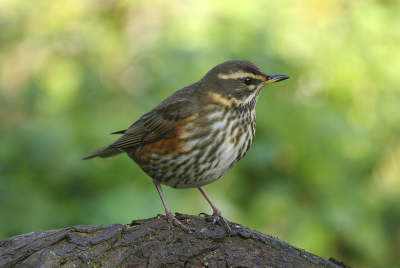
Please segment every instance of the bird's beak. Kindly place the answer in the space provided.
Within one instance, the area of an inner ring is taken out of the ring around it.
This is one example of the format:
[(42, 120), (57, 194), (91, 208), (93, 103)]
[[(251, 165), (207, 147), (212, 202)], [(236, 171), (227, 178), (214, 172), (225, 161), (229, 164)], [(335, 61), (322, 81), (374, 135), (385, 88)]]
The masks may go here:
[(269, 74), (267, 77), (268, 79), (262, 83), (265, 85), (267, 85), (277, 82), (282, 81), (286, 79), (290, 78), (290, 77), (286, 75), (276, 74)]

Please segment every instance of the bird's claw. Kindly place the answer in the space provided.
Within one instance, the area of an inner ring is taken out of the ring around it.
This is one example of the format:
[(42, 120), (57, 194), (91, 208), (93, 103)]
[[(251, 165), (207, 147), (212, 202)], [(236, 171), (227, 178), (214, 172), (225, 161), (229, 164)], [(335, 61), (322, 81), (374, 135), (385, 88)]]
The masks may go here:
[(197, 216), (204, 216), (206, 218), (211, 218), (212, 220), (212, 221), (211, 225), (215, 225), (216, 221), (217, 223), (218, 217), (219, 216), (216, 216), (202, 212)]
[(198, 215), (200, 216), (204, 216), (208, 218), (212, 218), (213, 219), (211, 224), (214, 225), (218, 221), (223, 225), (228, 232), (228, 236), (230, 236), (231, 232), (231, 230), (230, 225), (235, 226), (236, 226), (236, 224), (225, 219), (222, 215), (220, 211), (213, 211), (215, 212), (211, 215), (203, 212)]
[(158, 213), (157, 217), (166, 217), (169, 224), (172, 230), (174, 230), (174, 224), (176, 225), (185, 231), (188, 231), (186, 232), (191, 233), (191, 230), (180, 221), (177, 219), (171, 214), (166, 213), (168, 214), (167, 215), (159, 214)]

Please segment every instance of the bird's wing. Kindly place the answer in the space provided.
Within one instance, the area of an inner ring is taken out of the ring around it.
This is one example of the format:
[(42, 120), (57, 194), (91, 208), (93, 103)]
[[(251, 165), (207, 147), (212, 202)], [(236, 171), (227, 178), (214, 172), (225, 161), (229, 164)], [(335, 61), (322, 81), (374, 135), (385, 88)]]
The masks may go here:
[[(155, 108), (141, 117), (141, 118), (132, 125), (125, 131), (123, 136), (109, 146), (109, 148), (126, 148), (138, 146), (146, 144), (170, 137), (173, 135), (176, 125), (182, 120), (194, 114), (195, 106), (192, 102), (185, 98), (174, 98), (168, 98)], [(119, 131), (120, 134), (123, 131)]]
[(125, 130), (115, 132), (110, 134), (125, 134), (110, 145), (98, 150), (82, 159), (88, 159), (96, 157), (106, 158), (114, 156), (123, 152), (127, 148), (143, 145), (163, 139), (171, 137), (180, 121), (189, 117), (197, 111), (198, 107), (198, 103), (192, 99), (192, 91), (184, 89), (176, 92), (166, 99), (154, 109), (144, 115), (127, 129)]

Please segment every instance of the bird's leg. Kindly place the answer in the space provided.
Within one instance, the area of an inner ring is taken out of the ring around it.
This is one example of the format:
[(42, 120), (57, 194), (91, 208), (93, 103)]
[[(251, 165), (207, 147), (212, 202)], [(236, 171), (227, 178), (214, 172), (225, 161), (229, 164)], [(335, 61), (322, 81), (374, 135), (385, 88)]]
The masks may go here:
[(209, 215), (205, 213), (201, 213), (198, 215), (210, 216), (214, 219), (213, 220), (212, 224), (215, 224), (218, 218), (220, 220), (225, 227), (228, 232), (229, 236), (231, 232), (231, 230), (229, 224), (234, 225), (236, 225), (233, 223), (228, 221), (223, 217), (222, 216), (221, 212), (214, 204), (206, 193), (201, 186), (198, 189), (206, 199), (212, 208), (213, 210), (213, 214), (211, 215)]
[(154, 182), (153, 182), (159, 194), (162, 201), (163, 205), (165, 209), (166, 215), (167, 220), (173, 230), (174, 228), (173, 223), (174, 223), (181, 228), (186, 231), (190, 233), (191, 232), (189, 228), (187, 227), (177, 219), (174, 217), (168, 206), (162, 191), (161, 186), (161, 185)]

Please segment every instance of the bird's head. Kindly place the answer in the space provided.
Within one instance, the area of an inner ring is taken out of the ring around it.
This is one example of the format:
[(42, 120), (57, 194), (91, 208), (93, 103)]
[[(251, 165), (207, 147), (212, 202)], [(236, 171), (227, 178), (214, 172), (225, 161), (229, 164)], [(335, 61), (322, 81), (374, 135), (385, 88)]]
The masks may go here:
[(224, 62), (216, 66), (212, 69), (200, 80), (207, 90), (208, 96), (211, 101), (223, 104), (229, 106), (235, 105), (236, 106), (245, 105), (251, 102), (255, 104), (256, 101), (262, 88), (270, 84), (284, 80), (289, 78), (289, 76), (276, 74), (266, 74), (259, 69), (256, 65), (248, 61), (242, 60), (232, 60), (230, 61)]

